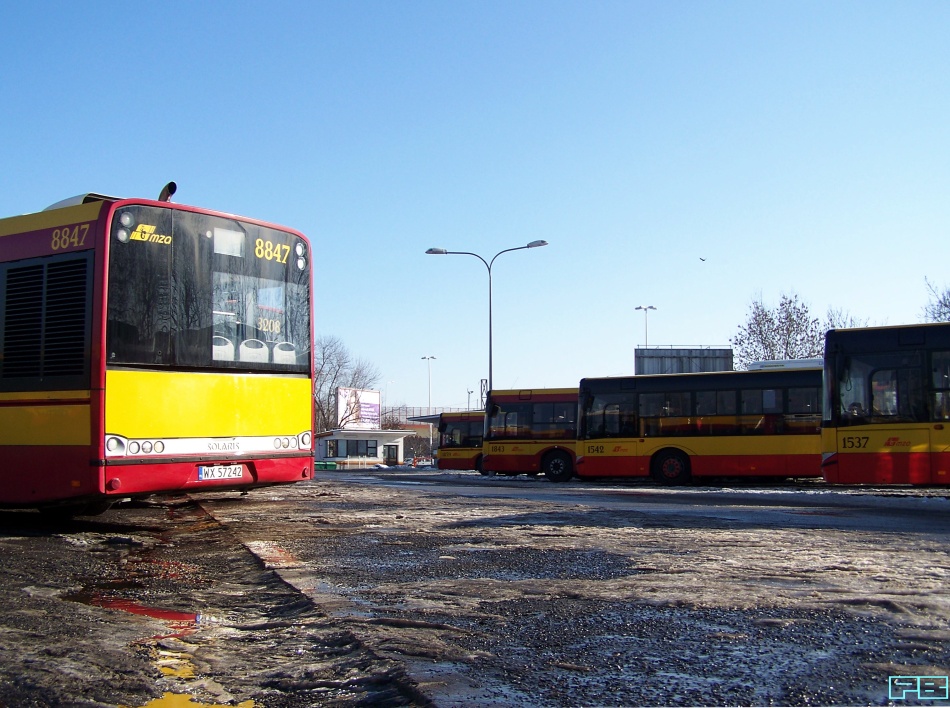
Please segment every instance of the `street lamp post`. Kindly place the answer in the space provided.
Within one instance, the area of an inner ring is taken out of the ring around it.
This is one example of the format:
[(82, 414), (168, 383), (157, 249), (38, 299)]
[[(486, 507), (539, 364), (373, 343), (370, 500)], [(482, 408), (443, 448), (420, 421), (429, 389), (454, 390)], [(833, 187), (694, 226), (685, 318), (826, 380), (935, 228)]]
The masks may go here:
[(489, 286), (488, 297), (489, 346), (488, 381), (488, 390), (491, 391), (493, 387), (493, 363), (492, 340), (493, 336), (492, 315), (492, 267), (496, 259), (504, 253), (520, 250), (529, 249), (549, 245), (546, 240), (535, 240), (523, 246), (505, 249), (495, 254), (490, 261), (475, 253), (449, 251), (442, 248), (429, 248), (425, 253), (431, 255), (468, 255), (478, 258), (485, 266), (488, 272), (488, 282)]
[[(428, 394), (427, 415), (431, 415), (431, 361), (437, 358), (434, 356), (424, 356), (420, 358), (427, 361), (428, 379)], [(432, 424), (429, 422), (429, 453), (431, 458), (432, 452)]]
[(638, 306), (634, 309), (638, 310), (642, 310), (644, 312), (645, 330), (644, 348), (646, 349), (648, 346), (648, 310), (656, 310), (657, 308), (651, 305), (647, 306)]

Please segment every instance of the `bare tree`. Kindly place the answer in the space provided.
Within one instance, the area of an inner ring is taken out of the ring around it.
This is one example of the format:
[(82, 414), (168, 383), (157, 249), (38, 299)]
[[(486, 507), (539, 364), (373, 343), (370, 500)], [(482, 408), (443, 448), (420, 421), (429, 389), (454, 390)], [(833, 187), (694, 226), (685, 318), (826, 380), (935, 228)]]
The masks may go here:
[(826, 331), (831, 329), (854, 328), (864, 327), (868, 326), (868, 319), (862, 320), (839, 308), (828, 307), (825, 323), (823, 329)]
[(783, 294), (777, 307), (771, 310), (763, 303), (761, 293), (751, 303), (747, 321), (730, 341), (734, 348), (734, 358), (737, 368), (745, 370), (752, 361), (810, 358), (817, 358), (823, 355), (824, 332), (817, 318), (811, 316), (807, 305), (800, 301), (797, 294), (789, 295)]
[(325, 431), (336, 427), (337, 422), (335, 418), (337, 388), (369, 389), (379, 381), (381, 375), (375, 365), (361, 358), (354, 358), (339, 338), (332, 336), (321, 336), (315, 342), (315, 404), (317, 432)]
[(950, 289), (944, 289), (941, 293), (935, 285), (925, 278), (925, 282), (930, 294), (930, 300), (924, 309), (924, 316), (926, 321), (931, 322), (943, 322), (950, 321)]
[(402, 420), (398, 414), (391, 410), (382, 416), (381, 425), (381, 429), (386, 430), (398, 430), (403, 429), (407, 426)]

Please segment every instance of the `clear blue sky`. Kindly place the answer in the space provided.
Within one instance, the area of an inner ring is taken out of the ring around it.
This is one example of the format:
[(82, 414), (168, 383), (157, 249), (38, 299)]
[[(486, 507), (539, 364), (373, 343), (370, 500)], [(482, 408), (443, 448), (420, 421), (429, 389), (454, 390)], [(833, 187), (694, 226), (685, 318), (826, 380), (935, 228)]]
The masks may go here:
[(378, 365), (386, 404), (427, 405), (430, 354), (433, 405), (462, 406), (487, 372), (487, 272), (470, 256), (424, 256), (430, 246), (485, 255), (543, 238), (550, 246), (502, 255), (494, 266), (494, 380), (496, 388), (574, 386), (582, 376), (632, 373), (634, 348), (644, 342), (644, 316), (634, 307), (649, 304), (649, 345), (728, 345), (758, 294), (771, 306), (785, 293), (797, 293), (820, 318), (831, 305), (875, 325), (919, 322), (928, 297), (924, 279), (950, 285), (950, 2), (593, 2), (456, 0), (435, 2), (212, 2), (6, 2), (0, 12), (4, 41), (0, 46), (0, 215), (29, 212), (84, 191), (155, 197), (165, 181), (179, 183), (175, 200), (275, 221), (308, 233), (316, 249), (317, 335), (338, 335), (353, 353)]

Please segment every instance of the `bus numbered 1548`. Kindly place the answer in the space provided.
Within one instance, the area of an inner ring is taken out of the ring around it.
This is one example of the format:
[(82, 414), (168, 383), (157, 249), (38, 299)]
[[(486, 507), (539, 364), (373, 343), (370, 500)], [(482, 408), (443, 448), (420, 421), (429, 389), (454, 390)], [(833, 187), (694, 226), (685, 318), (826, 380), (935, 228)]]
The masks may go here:
[(44, 211), (0, 221), (0, 504), (76, 514), (101, 513), (117, 500), (158, 493), (249, 487), (299, 481), (313, 477), (313, 455), (311, 246), (301, 233), (259, 221), (168, 202), (175, 183), (169, 183), (158, 200), (122, 199), (91, 194), (60, 202)]
[(576, 440), (577, 388), (569, 389), (543, 389), (490, 391), (486, 402), (488, 419), (482, 466), (483, 474), (496, 473), (514, 475), (525, 473), (532, 476), (543, 472), (551, 481), (566, 481), (573, 478)]
[(813, 361), (809, 368), (762, 369), (745, 371), (656, 375), (585, 379), (581, 381), (577, 470), (580, 477), (650, 477), (663, 484), (682, 484), (699, 477), (820, 477), (820, 412), (821, 370)]
[(440, 414), (437, 427), (439, 434), (439, 446), (437, 452), (437, 469), (442, 470), (482, 470), (483, 440), (485, 415), (484, 411), (459, 411), (457, 412), (444, 412)]
[(825, 334), (824, 413), (822, 423), (823, 476), (831, 484), (871, 484), (950, 485), (950, 323), (832, 330)]

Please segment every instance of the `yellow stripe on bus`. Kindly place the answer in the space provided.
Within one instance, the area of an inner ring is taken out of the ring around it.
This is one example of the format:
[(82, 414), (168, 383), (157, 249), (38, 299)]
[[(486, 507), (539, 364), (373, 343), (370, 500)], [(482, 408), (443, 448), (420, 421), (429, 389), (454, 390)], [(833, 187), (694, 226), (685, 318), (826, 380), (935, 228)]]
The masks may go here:
[(93, 221), (97, 219), (104, 202), (97, 201), (77, 206), (40, 212), (27, 215), (0, 219), (0, 237), (52, 228), (61, 225)]
[[(14, 445), (89, 446), (91, 436), (90, 405), (86, 403), (61, 405), (50, 404), (11, 406), (0, 406), (0, 445)], [(38, 398), (38, 394), (32, 393), (31, 398)]]
[(12, 402), (14, 403), (18, 402), (89, 401), (90, 397), (90, 391), (86, 390), (84, 391), (37, 391), (0, 393), (0, 403)]
[(224, 437), (296, 434), (311, 429), (312, 415), (312, 387), (309, 378), (280, 376), (126, 371), (106, 371), (105, 432), (132, 438)]

